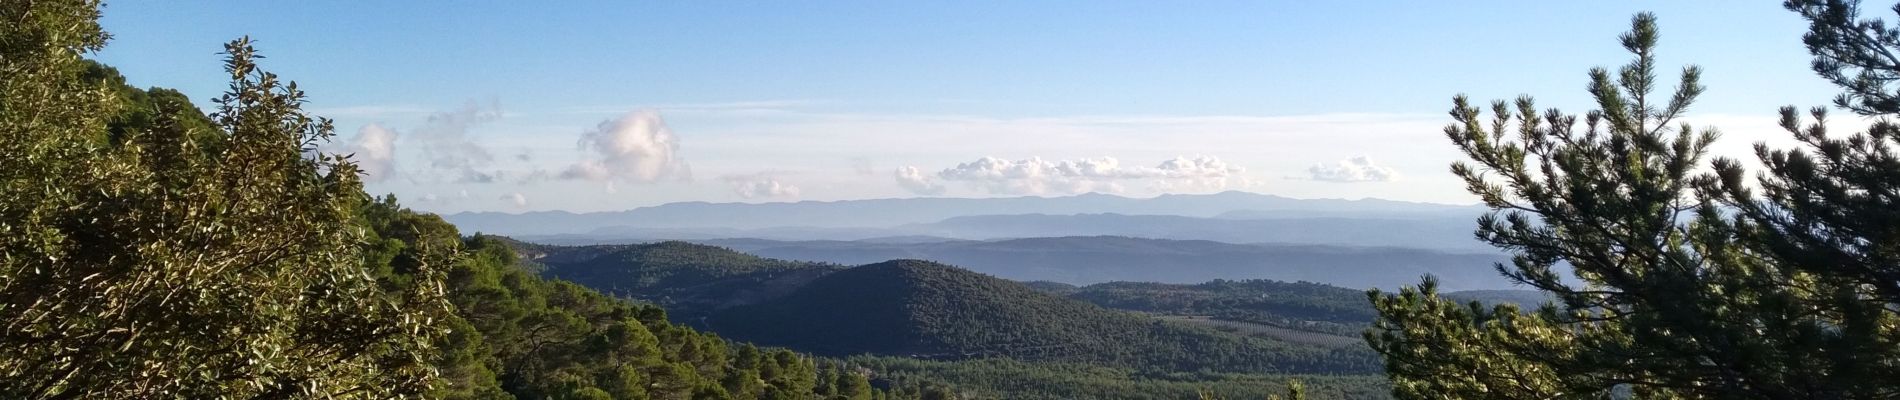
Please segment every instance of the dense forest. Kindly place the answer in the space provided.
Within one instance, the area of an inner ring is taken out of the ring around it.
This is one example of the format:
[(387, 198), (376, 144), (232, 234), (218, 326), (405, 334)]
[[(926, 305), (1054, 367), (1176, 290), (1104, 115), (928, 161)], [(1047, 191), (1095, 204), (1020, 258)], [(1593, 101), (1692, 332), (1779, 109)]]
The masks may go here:
[(1308, 282), (1284, 282), (1265, 280), (1216, 281), (1192, 285), (1139, 282), (1115, 282), (1091, 285), (1073, 290), (1068, 296), (1105, 307), (1169, 315), (1190, 316), (1204, 316), (1224, 320), (1253, 323), (1283, 328), (1353, 336), (1365, 329), (1376, 315), (1361, 291)]
[(578, 283), (610, 294), (660, 305), (673, 312), (696, 318), (717, 309), (753, 303), (783, 295), (818, 277), (844, 268), (836, 265), (768, 259), (717, 247), (674, 241), (637, 245), (614, 245), (570, 247), (538, 245), (509, 240), (518, 250), (534, 259), (526, 261), (530, 269), (539, 270), (543, 276)]

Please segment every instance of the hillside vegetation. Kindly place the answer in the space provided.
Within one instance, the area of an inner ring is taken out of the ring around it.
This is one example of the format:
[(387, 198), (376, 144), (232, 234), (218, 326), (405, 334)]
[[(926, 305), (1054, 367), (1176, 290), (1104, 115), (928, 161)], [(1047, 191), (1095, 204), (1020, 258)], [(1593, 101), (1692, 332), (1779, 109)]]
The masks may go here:
[(1067, 296), (1105, 307), (1177, 316), (1203, 316), (1215, 319), (1259, 324), (1290, 329), (1356, 337), (1376, 315), (1361, 291), (1308, 282), (1294, 283), (1264, 280), (1216, 281), (1193, 285), (1140, 282), (1116, 282), (1091, 285), (1077, 289)]
[(661, 305), (677, 312), (698, 315), (720, 308), (752, 303), (780, 296), (820, 276), (842, 269), (836, 265), (763, 258), (718, 247), (673, 241), (650, 244), (567, 247), (531, 245), (517, 242), (516, 247), (530, 253), (544, 276), (573, 282), (611, 294)]
[[(455, 398), (586, 398), (593, 395), (615, 398), (751, 398), (806, 399), (820, 393), (850, 392), (878, 398), (921, 396), (926, 387), (916, 385), (895, 393), (872, 389), (869, 375), (782, 349), (763, 349), (669, 323), (665, 309), (618, 299), (574, 283), (542, 278), (523, 268), (514, 250), (520, 244), (490, 236), (459, 237), (455, 228), (433, 215), (417, 214), (401, 209), (391, 197), (365, 207), (365, 220), (381, 238), (370, 259), (388, 263), (380, 280), (392, 288), (409, 285), (420, 262), (445, 254), (462, 253), (447, 267), (444, 283), (456, 313), (443, 322), (452, 332), (440, 344), (445, 350), (437, 362), (448, 383), (438, 395)], [(638, 254), (674, 254), (662, 247)]]
[(853, 268), (825, 276), (782, 298), (759, 304), (731, 308), (714, 315), (707, 325), (736, 338), (836, 355), (866, 353), (949, 359), (990, 357), (1077, 362), (1159, 371), (1368, 372), (1376, 367), (1363, 352), (1333, 351), (1173, 324), (1039, 292), (1021, 284), (927, 261), (898, 260)]

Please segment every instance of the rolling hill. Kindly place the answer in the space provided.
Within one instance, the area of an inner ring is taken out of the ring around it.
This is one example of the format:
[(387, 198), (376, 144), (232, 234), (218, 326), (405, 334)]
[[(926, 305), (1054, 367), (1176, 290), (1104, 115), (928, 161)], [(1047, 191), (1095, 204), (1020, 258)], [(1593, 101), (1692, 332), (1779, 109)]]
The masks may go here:
[(715, 309), (760, 301), (782, 295), (818, 277), (842, 269), (840, 265), (821, 263), (790, 261), (760, 257), (719, 247), (675, 241), (636, 245), (568, 246), (531, 245), (514, 241), (514, 248), (539, 265), (543, 276), (577, 283), (612, 295), (637, 299), (661, 305), (682, 316), (696, 315)]
[(1329, 349), (1232, 334), (1153, 319), (1040, 292), (1022, 284), (928, 261), (898, 260), (857, 267), (826, 275), (783, 297), (766, 302), (728, 308), (713, 314), (705, 323), (710, 330), (737, 339), (831, 355), (877, 354), (936, 359), (1003, 357), (1026, 360), (1087, 363), (1149, 370), (1204, 370), (1239, 372), (1368, 372), (1377, 367), (1369, 352), (1359, 349)]
[[(1082, 287), (1056, 282), (1017, 283), (926, 261), (891, 261), (855, 268), (754, 256), (723, 247), (674, 242), (635, 245), (549, 246), (489, 237), (519, 253), (527, 269), (548, 277), (581, 282), (613, 294), (666, 306), (664, 318), (727, 338), (795, 349), (822, 355), (847, 356), (874, 376), (906, 382), (937, 381), (1003, 398), (1178, 398), (1205, 389), (1232, 395), (1256, 393), (1290, 377), (1311, 383), (1327, 397), (1363, 397), (1382, 393), (1375, 359), (1355, 336), (1319, 332), (1315, 327), (1292, 324), (1305, 330), (1242, 321), (1178, 315), (1205, 312), (1211, 308), (1142, 307), (1135, 304), (1168, 305), (1184, 287), (1205, 292), (1215, 298), (1275, 293), (1274, 305), (1287, 309), (1281, 315), (1298, 315), (1299, 310), (1322, 312), (1342, 293), (1361, 299), (1358, 291), (1308, 283), (1258, 283), (1255, 292), (1233, 291), (1235, 284), (1219, 282), (1197, 285), (1113, 283)], [(1110, 291), (1123, 301), (1101, 303), (1142, 312), (1114, 310), (1086, 303)], [(893, 243), (936, 243), (933, 238), (900, 238)]]
[(1298, 330), (1356, 337), (1376, 316), (1363, 291), (1307, 282), (1284, 282), (1264, 280), (1218, 280), (1199, 284), (1171, 284), (1144, 282), (1114, 282), (1085, 286), (1068, 293), (1067, 297), (1110, 308), (1178, 316), (1201, 316), (1222, 320), (1246, 322)]

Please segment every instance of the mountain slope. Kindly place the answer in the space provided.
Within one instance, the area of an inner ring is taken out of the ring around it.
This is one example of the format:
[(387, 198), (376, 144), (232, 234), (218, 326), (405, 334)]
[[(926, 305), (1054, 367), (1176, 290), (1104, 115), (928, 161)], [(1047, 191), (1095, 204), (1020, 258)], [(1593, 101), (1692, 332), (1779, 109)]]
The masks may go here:
[(1329, 342), (1359, 343), (1359, 333), (1365, 330), (1376, 316), (1363, 291), (1307, 282), (1284, 282), (1265, 280), (1218, 280), (1193, 285), (1144, 282), (1111, 282), (1086, 286), (1068, 291), (1065, 296), (1109, 308), (1180, 317), (1171, 320), (1196, 322), (1208, 325), (1251, 328), (1258, 333), (1266, 333), (1270, 336), (1291, 339), (1323, 334)]
[[(842, 380), (820, 378), (840, 376), (845, 367), (781, 349), (763, 349), (669, 322), (664, 308), (626, 301), (572, 283), (538, 277), (520, 266), (518, 256), (548, 258), (549, 252), (567, 249), (533, 245), (491, 236), (461, 237), (455, 228), (433, 215), (413, 213), (385, 197), (362, 208), (375, 250), (369, 259), (389, 262), (393, 268), (375, 270), (376, 279), (393, 286), (417, 282), (415, 272), (436, 268), (444, 277), (441, 295), (455, 307), (435, 322), (449, 328), (447, 335), (438, 339), (436, 366), (444, 383), (425, 398), (478, 399), (538, 398), (816, 398), (830, 392)], [(892, 390), (881, 394), (896, 398), (917, 398)], [(646, 254), (665, 253), (665, 246), (650, 246)]]
[(1195, 371), (1370, 372), (1376, 363), (1361, 349), (1327, 350), (1179, 325), (1046, 294), (1017, 283), (927, 261), (899, 260), (857, 267), (825, 276), (788, 295), (765, 303), (730, 308), (714, 314), (706, 323), (710, 329), (738, 339), (832, 355), (868, 353), (933, 358), (1006, 357), (1029, 360), (1080, 362), (1162, 371)]
[(821, 263), (790, 261), (760, 257), (719, 247), (682, 242), (662, 242), (652, 244), (568, 247), (518, 244), (516, 248), (543, 266), (542, 276), (569, 281), (614, 295), (633, 298), (660, 304), (679, 314), (696, 315), (714, 309), (760, 301), (781, 295), (818, 277), (839, 270), (840, 266)]
[(1227, 318), (1241, 320), (1284, 320), (1289, 322), (1318, 321), (1346, 324), (1362, 324), (1372, 321), (1376, 316), (1363, 291), (1307, 282), (1283, 282), (1263, 280), (1219, 280), (1194, 285), (1141, 282), (1113, 282), (1086, 286), (1072, 291), (1069, 297), (1110, 308), (1177, 315), (1210, 315), (1235, 314), (1247, 316)]
[(1105, 213), (1064, 215), (1042, 214), (962, 216), (931, 223), (899, 227), (910, 234), (975, 239), (1103, 235), (1185, 240), (1207, 240), (1231, 243), (1267, 243), (1372, 247), (1401, 247), (1471, 252), (1490, 251), (1491, 247), (1473, 238), (1474, 220), (1478, 214), (1455, 214), (1426, 218), (1322, 217), (1305, 216), (1261, 219), (1231, 219), (1162, 215), (1141, 215)]

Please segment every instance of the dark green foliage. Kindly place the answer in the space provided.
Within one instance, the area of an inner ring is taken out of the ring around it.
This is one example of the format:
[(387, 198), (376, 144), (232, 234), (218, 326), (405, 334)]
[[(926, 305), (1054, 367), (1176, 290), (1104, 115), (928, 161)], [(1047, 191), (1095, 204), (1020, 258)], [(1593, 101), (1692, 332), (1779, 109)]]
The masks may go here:
[(1389, 387), (1382, 378), (1370, 375), (1291, 375), (1236, 373), (1178, 372), (1170, 373), (1142, 373), (1130, 369), (1063, 363), (1042, 363), (1003, 359), (989, 359), (958, 361), (936, 361), (891, 357), (858, 356), (849, 358), (848, 362), (875, 371), (881, 376), (900, 382), (918, 379), (926, 379), (951, 385), (941, 390), (951, 390), (966, 399), (1191, 399), (1204, 394), (1226, 399), (1262, 399), (1287, 393), (1289, 380), (1303, 383), (1308, 399), (1389, 399)]
[(711, 329), (742, 339), (833, 355), (868, 353), (942, 359), (992, 357), (1088, 363), (1155, 371), (1198, 371), (1360, 372), (1375, 368), (1369, 354), (1349, 349), (1328, 350), (1230, 334), (1165, 322), (1042, 293), (1021, 284), (925, 261), (903, 260), (857, 267), (825, 276), (784, 297), (766, 303), (732, 308), (718, 313), (708, 320)]
[(231, 86), (208, 117), (171, 90), (132, 90), (107, 68), (80, 60), (79, 53), (103, 46), (96, 2), (81, 1), (0, 2), (0, 82), (0, 320), (7, 326), (0, 338), (0, 398), (278, 398), (389, 397), (421, 394), (435, 383), (431, 346), (444, 331), (429, 321), (447, 313), (431, 262), (419, 262), (407, 290), (384, 290), (363, 274), (355, 214), (361, 192), (354, 165), (341, 158), (311, 152), (332, 135), (330, 122), (302, 111), (303, 91), (260, 69), (247, 39), (225, 46)]
[[(1846, 90), (1834, 100), (1837, 106), (1865, 115), (1887, 115), (1900, 114), (1900, 88), (1895, 85), (1900, 79), (1900, 62), (1893, 50), (1900, 49), (1900, 28), (1878, 19), (1862, 19), (1859, 0), (1791, 0), (1783, 2), (1785, 7), (1799, 14), (1810, 22), (1810, 31), (1802, 37), (1804, 43), (1815, 57), (1811, 66), (1821, 76)], [(1900, 14), (1900, 5), (1895, 5), (1894, 11)]]
[(716, 309), (759, 301), (783, 294), (811, 280), (841, 268), (830, 264), (800, 262), (763, 258), (718, 247), (673, 241), (650, 244), (567, 247), (514, 243), (544, 268), (542, 275), (578, 283), (614, 295), (650, 302), (687, 316), (699, 316)]
[(1180, 316), (1207, 316), (1225, 320), (1248, 322), (1301, 330), (1339, 334), (1362, 331), (1376, 315), (1361, 291), (1308, 282), (1291, 283), (1267, 280), (1218, 280), (1193, 285), (1138, 282), (1116, 282), (1091, 285), (1078, 289), (1068, 297), (1110, 308)]
[(117, 113), (107, 121), (107, 127), (102, 142), (121, 144), (131, 135), (154, 127), (160, 123), (177, 124), (172, 128), (187, 132), (184, 136), (195, 142), (203, 156), (214, 154), (220, 141), (219, 132), (214, 126), (214, 122), (198, 109), (185, 94), (176, 90), (158, 87), (139, 89), (128, 84), (117, 69), (91, 60), (85, 60), (86, 67), (81, 79), (90, 82), (100, 82), (110, 94)]
[[(1478, 109), (1459, 96), (1447, 134), (1473, 161), (1452, 168), (1496, 213), (1479, 221), (1478, 238), (1517, 254), (1511, 265), (1498, 267), (1506, 276), (1551, 294), (1558, 302), (1530, 313), (1510, 304), (1490, 308), (1460, 304), (1437, 293), (1434, 280), (1393, 295), (1370, 293), (1381, 316), (1366, 338), (1384, 357), (1398, 398), (1591, 398), (1595, 397), (1764, 399), (1895, 398), (1900, 377), (1900, 279), (1900, 194), (1900, 164), (1893, 150), (1900, 128), (1879, 121), (1867, 133), (1830, 139), (1820, 122), (1806, 126), (1792, 107), (1782, 110), (1782, 125), (1806, 146), (1797, 150), (1756, 149), (1767, 172), (1752, 180), (1735, 160), (1704, 160), (1715, 132), (1673, 122), (1702, 91), (1697, 68), (1685, 68), (1674, 95), (1651, 96), (1656, 86), (1653, 53), (1658, 37), (1653, 16), (1641, 14), (1621, 41), (1636, 59), (1619, 70), (1592, 69), (1590, 90), (1599, 107), (1584, 117), (1584, 129), (1576, 130), (1577, 117), (1552, 110), (1539, 114), (1528, 97), (1493, 104), (1493, 120), (1481, 122)], [(1809, 40), (1820, 60), (1815, 68), (1848, 88), (1840, 105), (1865, 113), (1895, 112), (1885, 87), (1893, 75), (1894, 38), (1878, 24), (1850, 25), (1851, 3), (1792, 1), (1788, 5), (1816, 23)], [(1558, 278), (1559, 266), (1574, 270), (1574, 280)], [(1842, 68), (1867, 68), (1846, 81)], [(1859, 53), (1841, 53), (1841, 43)]]
[(1441, 296), (1457, 302), (1477, 302), (1483, 304), (1487, 307), (1502, 304), (1512, 304), (1522, 309), (1536, 309), (1547, 303), (1556, 302), (1555, 298), (1544, 292), (1533, 290), (1468, 290), (1442, 293)]
[(1049, 281), (1028, 281), (1023, 284), (1037, 290), (1062, 296), (1067, 296), (1078, 291), (1081, 287), (1065, 283)]

